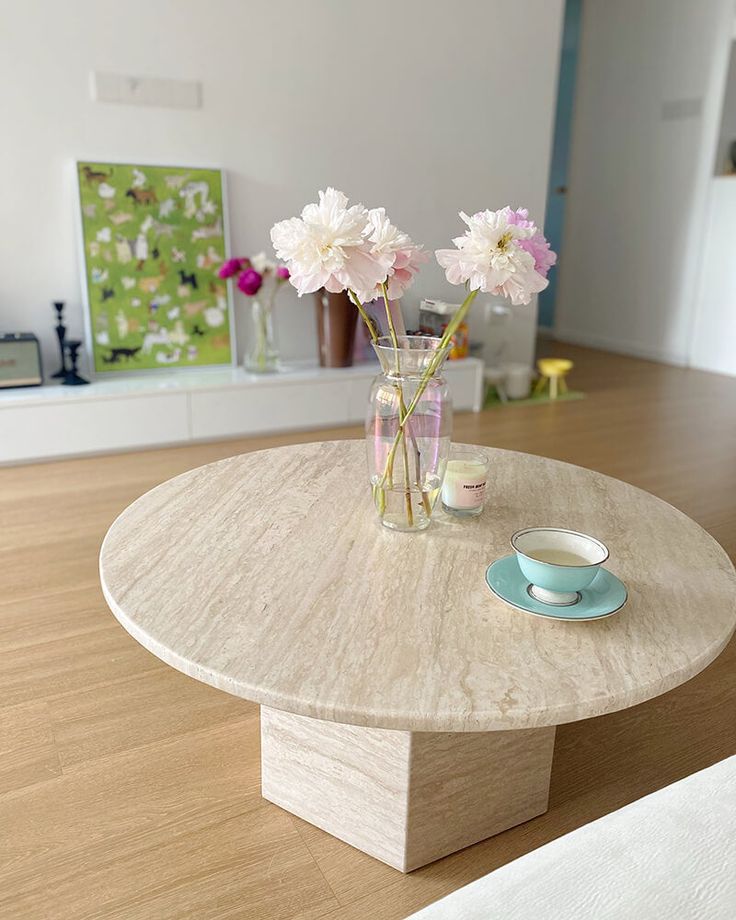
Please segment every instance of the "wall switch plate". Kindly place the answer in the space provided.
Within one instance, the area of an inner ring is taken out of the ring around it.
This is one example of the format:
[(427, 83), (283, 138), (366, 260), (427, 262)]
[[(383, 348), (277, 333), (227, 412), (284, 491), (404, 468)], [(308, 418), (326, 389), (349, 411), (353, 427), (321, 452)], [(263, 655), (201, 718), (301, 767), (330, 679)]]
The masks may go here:
[(202, 104), (201, 83), (197, 81), (190, 81), (116, 74), (96, 71), (91, 73), (90, 86), (91, 96), (94, 101), (135, 105), (154, 106), (172, 108), (200, 108)]

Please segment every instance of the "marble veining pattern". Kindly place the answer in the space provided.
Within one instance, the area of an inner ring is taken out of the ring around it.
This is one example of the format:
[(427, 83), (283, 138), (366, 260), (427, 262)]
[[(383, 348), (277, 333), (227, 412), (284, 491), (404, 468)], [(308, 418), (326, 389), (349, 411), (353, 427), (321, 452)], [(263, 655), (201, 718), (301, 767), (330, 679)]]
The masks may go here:
[(546, 812), (556, 728), (473, 733), (465, 732), (442, 733), (412, 732), (360, 727), (318, 720), (261, 707), (262, 794), (265, 798), (405, 873)]
[[(337, 441), (284, 447), (242, 455), (188, 472), (155, 488), (128, 507), (111, 526), (101, 550), (100, 571), (105, 598), (122, 625), (151, 652), (193, 677), (266, 706), (316, 718), (366, 726), (414, 731), (479, 731), (550, 726), (627, 707), (667, 691), (705, 668), (725, 646), (736, 625), (736, 576), (726, 553), (703, 529), (672, 506), (632, 486), (582, 468), (512, 451), (492, 450), (488, 502), (483, 516), (466, 522), (438, 521), (425, 534), (405, 535), (381, 529), (371, 505), (362, 441)], [(537, 525), (563, 526), (593, 534), (611, 547), (608, 567), (628, 585), (629, 602), (618, 615), (598, 622), (574, 623), (541, 620), (509, 608), (489, 591), (483, 579), (487, 564), (510, 551), (508, 538), (517, 528)]]

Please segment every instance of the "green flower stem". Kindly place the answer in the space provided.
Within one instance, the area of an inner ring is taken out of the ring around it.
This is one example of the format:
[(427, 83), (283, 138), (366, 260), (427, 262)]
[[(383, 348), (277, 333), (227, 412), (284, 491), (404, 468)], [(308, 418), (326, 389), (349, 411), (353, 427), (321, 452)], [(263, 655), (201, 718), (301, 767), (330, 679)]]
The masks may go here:
[[(385, 307), (388, 326), (394, 351), (395, 365), (395, 372), (398, 378), (401, 374), (400, 363), (400, 356), (398, 340), (391, 312), (386, 284), (384, 280), (380, 285)], [(401, 439), (403, 460), (405, 489), (405, 502), (408, 527), (413, 527), (413, 512), (411, 502), (411, 494), (408, 453), (405, 434)], [(400, 382), (395, 385), (399, 401), (399, 421), (401, 426), (405, 418), (406, 410), (404, 401), (402, 384)], [(385, 481), (387, 469), (385, 470), (383, 477)]]
[(267, 356), (267, 347), (268, 337), (267, 333), (268, 315), (270, 311), (270, 305), (263, 304), (259, 306), (257, 325), (257, 350), (256, 361), (259, 369), (264, 370), (266, 366)]
[[(432, 509), (427, 491), (423, 488), (421, 470), (421, 453), (416, 438), (413, 433), (410, 422), (407, 420), (405, 437), (408, 436), (413, 452), (415, 472), (415, 482), (421, 493), (421, 498), (427, 518), (431, 517)], [(407, 417), (407, 408), (404, 401), (402, 392), (400, 396), (400, 422)]]
[(386, 283), (382, 282), (380, 286), (384, 302), (390, 336), (394, 350), (395, 360), (395, 372), (398, 376), (401, 373), (400, 368), (399, 349), (397, 336), (390, 307), (390, 303), (388, 296)]
[(443, 354), (455, 333), (467, 314), (478, 292), (470, 291), (459, 309), (446, 328), (439, 345), (421, 379), (418, 387), (400, 423), (396, 436), (387, 456), (386, 469), (381, 480), (376, 486), (381, 489), (385, 484), (388, 468), (392, 467), (395, 455), (399, 442), (403, 440), (404, 428), (415, 410), (430, 381), (443, 359)]
[[(373, 322), (353, 290), (348, 287), (347, 291), (349, 298), (356, 307), (368, 330), (372, 341), (374, 344), (378, 341), (378, 336)], [(374, 500), (380, 516), (383, 517), (386, 502), (384, 488), (378, 489), (374, 486), (373, 490)], [(388, 471), (384, 471), (384, 482), (385, 476)], [(392, 471), (388, 474), (392, 476)]]
[(373, 322), (367, 313), (354, 292), (348, 288), (347, 291), (349, 297), (358, 310), (360, 315), (368, 329), (372, 342), (376, 344), (378, 337)]

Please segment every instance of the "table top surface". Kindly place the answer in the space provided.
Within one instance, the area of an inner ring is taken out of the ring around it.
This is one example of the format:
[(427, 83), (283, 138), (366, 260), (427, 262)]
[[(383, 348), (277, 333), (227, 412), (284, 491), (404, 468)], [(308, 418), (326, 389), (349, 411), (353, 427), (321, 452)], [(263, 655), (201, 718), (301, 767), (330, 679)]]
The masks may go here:
[[(720, 653), (736, 626), (736, 574), (725, 552), (700, 526), (668, 504), (632, 486), (586, 469), (527, 454), (493, 449), (485, 513), (473, 520), (437, 519), (425, 533), (401, 534), (381, 528), (371, 503), (362, 441), (331, 441), (248, 453), (195, 469), (166, 482), (139, 498), (111, 525), (100, 554), (101, 581), (107, 602), (123, 626), (152, 653), (198, 680), (261, 704), (312, 717), (366, 726), (421, 731), (483, 731), (555, 725), (624, 708), (663, 693), (695, 675)], [(509, 535), (525, 526), (560, 526), (590, 533), (607, 543), (612, 553), (606, 566), (626, 583), (630, 600), (617, 615), (595, 622), (572, 623), (541, 619), (511, 608), (491, 593), (484, 580), (487, 564), (510, 552)]]

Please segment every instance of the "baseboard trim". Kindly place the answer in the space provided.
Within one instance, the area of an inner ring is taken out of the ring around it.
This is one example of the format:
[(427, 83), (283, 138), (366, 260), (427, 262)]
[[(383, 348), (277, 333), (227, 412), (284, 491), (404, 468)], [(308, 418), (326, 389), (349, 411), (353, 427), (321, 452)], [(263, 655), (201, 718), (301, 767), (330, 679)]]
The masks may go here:
[(686, 355), (659, 348), (643, 347), (638, 344), (624, 340), (620, 340), (598, 335), (575, 331), (564, 328), (556, 328), (552, 337), (557, 341), (600, 349), (619, 354), (636, 357), (676, 366), (688, 366), (688, 359)]

